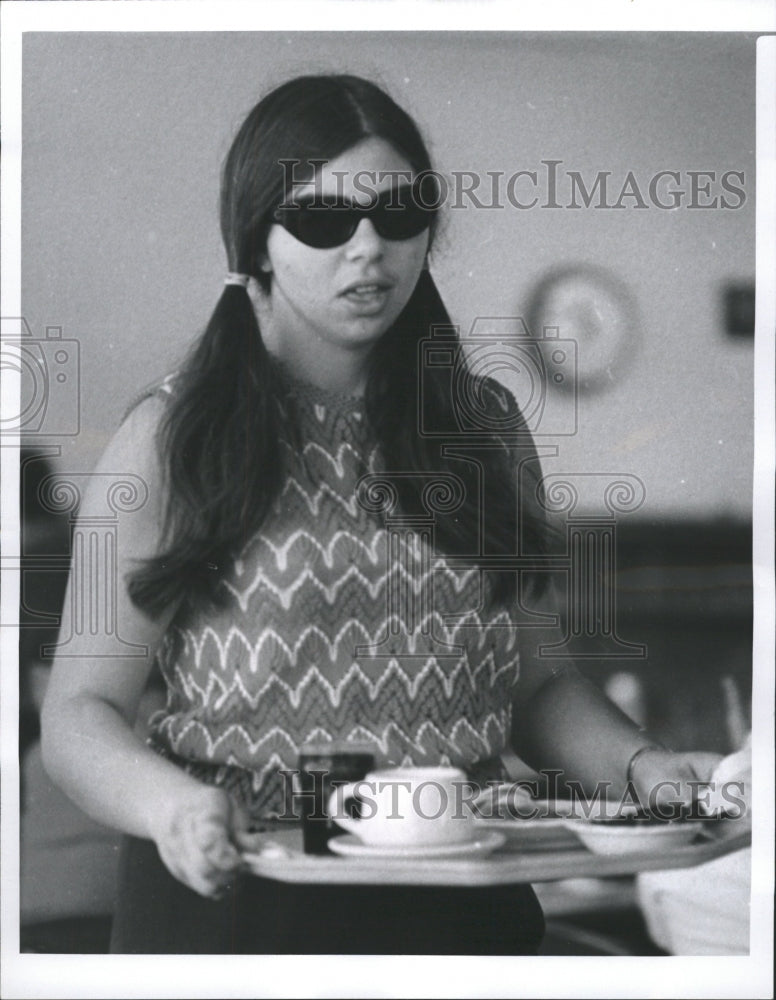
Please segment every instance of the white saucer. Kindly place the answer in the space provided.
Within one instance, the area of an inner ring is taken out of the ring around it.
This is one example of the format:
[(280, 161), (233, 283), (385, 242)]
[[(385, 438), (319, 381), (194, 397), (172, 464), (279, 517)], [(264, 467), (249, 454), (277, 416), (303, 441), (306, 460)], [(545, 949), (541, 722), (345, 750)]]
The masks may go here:
[(333, 852), (345, 856), (408, 859), (417, 858), (421, 859), (472, 857), (487, 855), (505, 843), (505, 834), (495, 831), (484, 832), (473, 839), (458, 843), (422, 846), (418, 845), (397, 846), (364, 844), (353, 834), (340, 835), (329, 840), (328, 845)]
[(651, 853), (657, 853), (688, 845), (703, 828), (702, 822), (694, 821), (665, 822), (660, 824), (641, 824), (637, 821), (627, 825), (610, 825), (605, 822), (593, 822), (582, 820), (569, 821), (568, 828), (574, 832), (588, 849), (597, 854), (613, 855)]

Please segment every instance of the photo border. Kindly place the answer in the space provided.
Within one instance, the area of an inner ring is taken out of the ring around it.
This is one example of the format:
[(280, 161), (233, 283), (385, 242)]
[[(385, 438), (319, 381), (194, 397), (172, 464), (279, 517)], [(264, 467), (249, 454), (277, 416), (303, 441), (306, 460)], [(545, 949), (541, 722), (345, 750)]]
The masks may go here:
[[(316, 996), (611, 996), (772, 996), (773, 861), (774, 541), (774, 372), (776, 187), (774, 105), (776, 70), (776, 37), (757, 40), (757, 268), (755, 349), (754, 578), (753, 757), (754, 807), (760, 819), (753, 833), (752, 945), (750, 958), (629, 958), (615, 964), (605, 958), (574, 959), (452, 958), (324, 957), (239, 956), (229, 959), (204, 956), (185, 957), (186, 983), (180, 980), (181, 957), (19, 955), (18, 839), (19, 835), (18, 700), (16, 630), (2, 629), (3, 686), (0, 707), (2, 727), (2, 996), (20, 997), (115, 997), (297, 996), (305, 983)], [(298, 30), (394, 30), (402, 18), (416, 31), (536, 30), (623, 31), (729, 31), (774, 32), (772, 4), (755, 2), (632, 4), (606, 1), (592, 5), (543, 1), (528, 8), (504, 2), (440, 2), (436, 0), (330, 0), (302, 3), (220, 3), (153, 0), (102, 3), (83, 0), (20, 2), (2, 4), (2, 111), (4, 147), (2, 202), (2, 316), (20, 315), (21, 39), (23, 31), (113, 31)], [(2, 449), (3, 556), (19, 558), (18, 472), (12, 440), (5, 438)], [(19, 605), (18, 574), (9, 573), (2, 580), (3, 618)], [(10, 413), (18, 402), (18, 380), (2, 377), (3, 406)], [(443, 9), (445, 25), (437, 25)]]

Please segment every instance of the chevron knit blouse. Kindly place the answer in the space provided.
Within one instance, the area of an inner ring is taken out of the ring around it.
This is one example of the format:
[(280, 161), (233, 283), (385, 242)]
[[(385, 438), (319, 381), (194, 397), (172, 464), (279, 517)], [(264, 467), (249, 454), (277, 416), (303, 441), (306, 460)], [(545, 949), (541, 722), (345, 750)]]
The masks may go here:
[(454, 569), (432, 551), (428, 534), (385, 517), (358, 484), (362, 476), (380, 472), (380, 462), (361, 399), (321, 390), (281, 372), (282, 407), (299, 432), (283, 438), (284, 485), (272, 512), (230, 568), (222, 584), (229, 599), (217, 611), (178, 613), (164, 637), (157, 659), (168, 688), (167, 705), (151, 721), (150, 745), (195, 776), (232, 791), (255, 819), (269, 819), (283, 812), (289, 791), (281, 770), (296, 768), (300, 749), (305, 742), (369, 745), (379, 766), (452, 764), (466, 768), (499, 754), (508, 744), (511, 720), (511, 702), (520, 669), (515, 630), (503, 611), (487, 613), (483, 581), (477, 568)]

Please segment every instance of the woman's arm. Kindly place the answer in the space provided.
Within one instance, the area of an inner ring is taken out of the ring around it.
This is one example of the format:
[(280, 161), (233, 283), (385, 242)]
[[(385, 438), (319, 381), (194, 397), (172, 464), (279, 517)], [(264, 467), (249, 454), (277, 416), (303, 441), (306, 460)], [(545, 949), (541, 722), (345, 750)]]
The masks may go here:
[(157, 552), (161, 520), (161, 471), (156, 457), (155, 436), (163, 405), (158, 399), (149, 399), (134, 410), (108, 447), (95, 472), (103, 476), (86, 493), (79, 516), (83, 519), (105, 513), (100, 504), (105, 491), (105, 476), (133, 474), (142, 478), (148, 487), (148, 499), (140, 511), (118, 514), (117, 535), (116, 630), (123, 640), (146, 649), (145, 655), (134, 657), (106, 657), (93, 654), (101, 637), (71, 633), (73, 579), (68, 586), (61, 636), (70, 636), (66, 654), (56, 657), (42, 713), (42, 746), (44, 763), (50, 775), (79, 806), (97, 820), (131, 834), (154, 840), (166, 865), (178, 878), (203, 895), (213, 895), (241, 860), (230, 835), (248, 825), (243, 815), (222, 791), (205, 786), (153, 752), (133, 734), (136, 711), (159, 644), (173, 616), (174, 608), (154, 620), (133, 606), (126, 589), (126, 575), (140, 559)]
[[(514, 709), (514, 740), (516, 752), (535, 769), (561, 770), (560, 785), (565, 780), (577, 781), (587, 795), (593, 795), (599, 782), (605, 782), (607, 797), (619, 800), (625, 793), (629, 776), (643, 805), (666, 807), (673, 802), (690, 805), (697, 794), (690, 782), (708, 780), (721, 756), (710, 753), (674, 753), (662, 747), (604, 696), (598, 687), (579, 673), (570, 657), (541, 655), (540, 646), (556, 644), (562, 639), (559, 627), (522, 628), (520, 635), (521, 677)], [(542, 602), (542, 611), (551, 613), (558, 603), (550, 591)]]

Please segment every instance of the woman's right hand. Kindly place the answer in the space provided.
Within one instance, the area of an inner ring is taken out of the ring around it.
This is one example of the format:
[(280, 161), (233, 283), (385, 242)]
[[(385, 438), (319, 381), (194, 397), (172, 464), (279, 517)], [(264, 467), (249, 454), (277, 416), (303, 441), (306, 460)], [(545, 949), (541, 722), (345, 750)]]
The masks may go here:
[(162, 861), (173, 875), (190, 888), (205, 897), (218, 898), (227, 890), (243, 863), (236, 843), (237, 837), (248, 830), (248, 817), (243, 808), (221, 789), (202, 785), (178, 797), (160, 817), (152, 832)]

